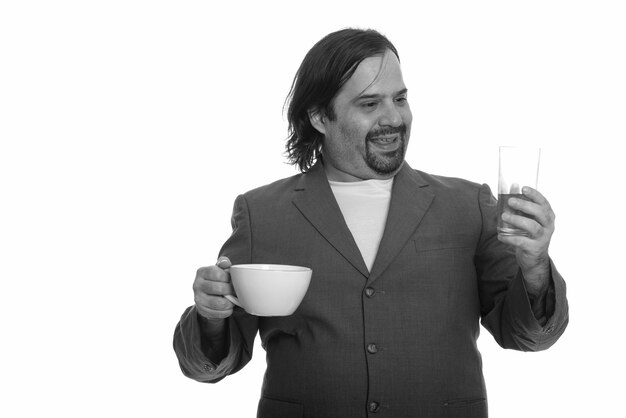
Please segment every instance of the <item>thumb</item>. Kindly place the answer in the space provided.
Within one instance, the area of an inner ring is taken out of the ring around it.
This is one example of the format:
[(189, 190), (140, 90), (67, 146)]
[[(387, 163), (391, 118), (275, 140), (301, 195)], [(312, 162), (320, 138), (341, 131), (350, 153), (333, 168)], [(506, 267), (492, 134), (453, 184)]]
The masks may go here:
[(232, 264), (227, 256), (220, 256), (217, 261), (216, 264), (216, 266), (222, 269), (226, 269), (230, 267)]

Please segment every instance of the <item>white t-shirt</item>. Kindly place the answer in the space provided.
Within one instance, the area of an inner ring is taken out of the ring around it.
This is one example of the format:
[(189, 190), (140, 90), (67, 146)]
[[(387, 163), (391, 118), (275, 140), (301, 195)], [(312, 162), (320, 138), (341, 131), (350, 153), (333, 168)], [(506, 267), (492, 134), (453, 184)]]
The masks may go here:
[(354, 238), (369, 271), (371, 271), (384, 231), (390, 203), (393, 179), (383, 180), (373, 179), (355, 182), (343, 182), (329, 181), (332, 190), (341, 210), (348, 227)]

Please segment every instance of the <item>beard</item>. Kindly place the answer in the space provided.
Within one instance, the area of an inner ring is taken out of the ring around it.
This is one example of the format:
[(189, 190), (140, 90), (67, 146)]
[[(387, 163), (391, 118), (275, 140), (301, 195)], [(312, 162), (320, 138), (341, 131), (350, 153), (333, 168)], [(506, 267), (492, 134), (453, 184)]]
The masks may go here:
[[(406, 149), (406, 135), (407, 129), (405, 123), (397, 127), (380, 129), (368, 133), (366, 137), (366, 165), (377, 173), (383, 175), (387, 175), (396, 172), (403, 165)], [(386, 152), (373, 151), (370, 146), (371, 139), (382, 135), (393, 135), (398, 134), (399, 145), (395, 150)]]

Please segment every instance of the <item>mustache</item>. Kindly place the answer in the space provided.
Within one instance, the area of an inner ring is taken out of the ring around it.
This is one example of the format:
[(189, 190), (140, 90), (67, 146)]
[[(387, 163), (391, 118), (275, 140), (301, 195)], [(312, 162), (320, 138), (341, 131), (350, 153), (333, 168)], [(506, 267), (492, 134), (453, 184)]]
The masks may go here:
[(366, 141), (376, 137), (380, 136), (400, 134), (403, 140), (407, 130), (406, 124), (403, 124), (397, 127), (386, 127), (374, 130), (369, 132), (366, 136)]

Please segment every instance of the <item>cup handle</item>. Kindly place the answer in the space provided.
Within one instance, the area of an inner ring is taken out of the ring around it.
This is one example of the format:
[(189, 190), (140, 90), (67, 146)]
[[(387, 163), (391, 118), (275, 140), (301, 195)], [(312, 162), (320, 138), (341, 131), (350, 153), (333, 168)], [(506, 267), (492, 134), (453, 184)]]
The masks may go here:
[[(234, 304), (242, 308), (243, 308), (237, 297), (233, 295), (227, 294), (222, 296), (226, 297), (225, 298)], [(230, 269), (229, 267), (222, 269), (226, 272), (230, 274)], [(220, 262), (216, 263), (219, 264), (219, 263)]]
[(225, 298), (234, 304), (240, 307), (242, 307), (242, 306), (237, 297), (233, 295), (225, 294), (227, 295), (223, 295)]

